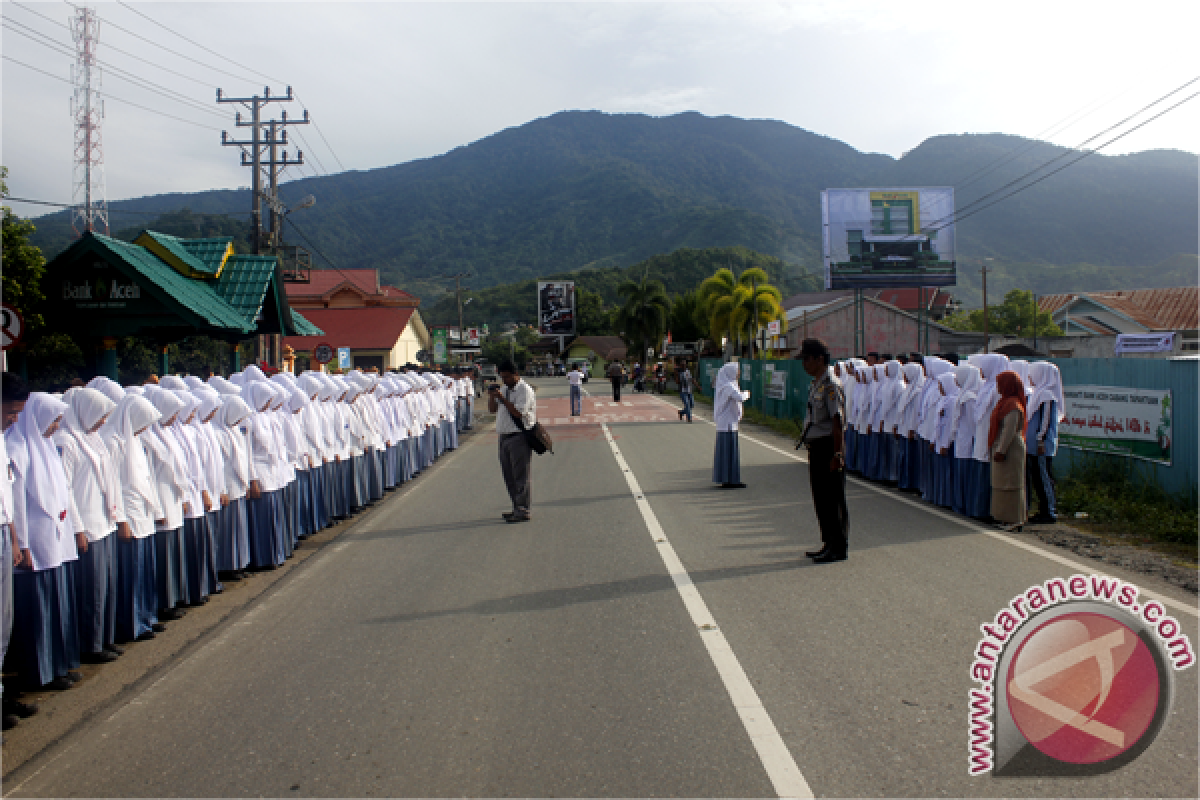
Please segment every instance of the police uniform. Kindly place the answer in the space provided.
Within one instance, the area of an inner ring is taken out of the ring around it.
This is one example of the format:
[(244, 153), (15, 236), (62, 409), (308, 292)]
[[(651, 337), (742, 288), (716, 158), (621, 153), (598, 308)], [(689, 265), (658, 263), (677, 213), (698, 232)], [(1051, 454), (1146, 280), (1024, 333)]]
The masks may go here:
[(843, 390), (831, 367), (827, 367), (825, 373), (811, 382), (808, 397), (806, 423), (802, 440), (809, 451), (809, 473), (814, 505), (825, 550), (830, 554), (844, 557), (848, 544), (848, 512), (845, 496), (845, 477), (844, 462), (836, 469), (831, 469), (831, 464), (837, 452), (833, 435), (835, 417), (839, 417), (843, 426), (843, 437), (846, 416)]

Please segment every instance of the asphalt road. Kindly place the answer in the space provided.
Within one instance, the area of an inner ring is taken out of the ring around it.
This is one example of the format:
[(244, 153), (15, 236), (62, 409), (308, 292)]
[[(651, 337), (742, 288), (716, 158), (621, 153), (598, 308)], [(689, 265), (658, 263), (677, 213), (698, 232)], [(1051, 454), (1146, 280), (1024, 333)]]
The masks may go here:
[[(1029, 585), (1078, 572), (1035, 547), (1023, 548), (861, 483), (851, 483), (852, 551), (849, 562), (815, 567), (801, 553), (818, 541), (804, 464), (776, 442), (742, 441), (744, 491), (718, 491), (710, 483), (714, 427), (702, 421), (687, 426), (655, 398), (588, 399), (582, 421), (567, 418), (563, 380), (538, 380), (542, 418), (555, 425), (556, 454), (535, 459), (533, 521), (507, 526), (498, 515), (508, 507), (491, 434), (475, 437), (434, 475), (343, 536), (181, 659), (153, 685), (91, 722), (7, 779), (4, 793), (19, 796), (766, 796), (809, 790), (819, 796), (1197, 796), (1197, 670), (1179, 672), (1174, 710), (1158, 740), (1141, 757), (1119, 771), (1092, 777), (970, 777), (967, 773), (967, 672), (982, 624)], [(1116, 574), (1194, 606), (1195, 599), (1135, 576)], [(1194, 637), (1196, 616), (1175, 613)]]

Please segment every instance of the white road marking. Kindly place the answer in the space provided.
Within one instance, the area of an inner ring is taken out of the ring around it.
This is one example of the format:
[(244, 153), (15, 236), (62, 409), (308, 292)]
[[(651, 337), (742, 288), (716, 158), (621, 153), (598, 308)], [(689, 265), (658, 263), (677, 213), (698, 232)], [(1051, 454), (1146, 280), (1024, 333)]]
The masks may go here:
[(742, 667), (671, 544), (606, 424), (601, 424), (602, 430), (622, 471), (649, 533), (714, 664), (776, 792), (782, 798), (808, 798), (815, 797)]
[[(1079, 571), (1084, 574), (1097, 573), (1098, 564), (1086, 564), (1016, 539), (1008, 535), (983, 527), (975, 521), (916, 500), (857, 477), (848, 476), (850, 480), (865, 488), (964, 527), (968, 529)], [(1200, 618), (1198, 609), (1168, 596), (1149, 590), (1138, 584), (1139, 594), (1159, 601), (1178, 611)], [(807, 463), (807, 457), (789, 452), (753, 437), (747, 436), (739, 432), (739, 438), (752, 442), (792, 460)], [(659, 398), (653, 399), (670, 407), (674, 406)], [(706, 423), (715, 426), (713, 420), (701, 419)]]

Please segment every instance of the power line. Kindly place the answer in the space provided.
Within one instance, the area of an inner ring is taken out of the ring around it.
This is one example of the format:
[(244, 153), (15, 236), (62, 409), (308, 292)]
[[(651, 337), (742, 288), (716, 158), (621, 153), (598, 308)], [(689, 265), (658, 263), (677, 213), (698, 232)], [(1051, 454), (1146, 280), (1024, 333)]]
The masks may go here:
[[(305, 149), (310, 153), (322, 172), (328, 175), (328, 171), (324, 168), (323, 164), (313, 149), (308, 146), (306, 141), (297, 129), (295, 134)], [(316, 169), (313, 169), (314, 175), (317, 175)], [(310, 122), (311, 120), (311, 114), (310, 116)]]
[(349, 281), (350, 277), (313, 243), (291, 220), (288, 215), (284, 215), (284, 219), (302, 239), (336, 271)]
[[(209, 130), (215, 131), (219, 129), (209, 124), (202, 123), (180, 117), (116, 96), (104, 91), (95, 92), (106, 99), (114, 100), (155, 114)], [(72, 84), (71, 81), (44, 70), (21, 61), (5, 54), (1, 58), (64, 83)]]
[[(346, 169), (324, 135), (321, 129), (314, 119), (313, 124), (321, 138), (343, 172), (347, 170)], [(296, 96), (302, 107), (306, 107), (298, 94)]]
[[(53, 202), (5, 195), (1, 199), (30, 204), (63, 208), (74, 208), (73, 204)], [(109, 213), (121, 213), (139, 215), (160, 216), (185, 209), (154, 211), (132, 210), (111, 208)], [(229, 212), (191, 212), (196, 214), (210, 216), (228, 216), (236, 214), (248, 214), (248, 211), (233, 211)]]

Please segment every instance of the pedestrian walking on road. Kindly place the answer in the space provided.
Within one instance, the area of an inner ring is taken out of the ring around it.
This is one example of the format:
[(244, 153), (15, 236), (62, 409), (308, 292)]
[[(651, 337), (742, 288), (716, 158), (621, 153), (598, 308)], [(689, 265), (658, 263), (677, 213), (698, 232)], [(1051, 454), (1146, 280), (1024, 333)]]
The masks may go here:
[(717, 428), (717, 433), (714, 456), (713, 482), (720, 484), (720, 488), (746, 488), (740, 478), (740, 456), (738, 444), (738, 426), (743, 413), (743, 404), (750, 396), (749, 392), (741, 390), (738, 384), (738, 362), (731, 362), (724, 365), (718, 373), (714, 393), (714, 418)]
[(571, 412), (571, 416), (581, 416), (582, 410), (582, 385), (584, 378), (584, 374), (580, 370), (578, 365), (575, 365), (567, 375), (569, 385)]
[(821, 532), (823, 547), (806, 553), (816, 564), (846, 560), (848, 547), (848, 511), (845, 495), (845, 461), (844, 438), (845, 403), (843, 391), (829, 364), (830, 358), (827, 346), (820, 339), (807, 339), (802, 342), (801, 357), (804, 369), (811, 378), (808, 397), (806, 423), (800, 442), (807, 447), (810, 484), (814, 507)]
[(621, 401), (621, 390), (624, 379), (625, 373), (623, 365), (620, 360), (615, 360), (608, 365), (607, 374), (612, 386), (613, 403)]
[(992, 454), (991, 477), (991, 514), (994, 519), (1005, 524), (1009, 530), (1020, 530), (1026, 521), (1025, 479), (1026, 451), (1024, 436), (1026, 425), (1026, 398), (1023, 384), (1016, 372), (1005, 371), (996, 376), (996, 386), (999, 398), (991, 414), (988, 439), (989, 450)]
[(693, 419), (692, 410), (694, 405), (693, 384), (693, 377), (682, 359), (678, 362), (677, 379), (680, 390), (680, 396), (684, 406), (679, 412), (679, 419), (682, 421), (686, 415), (688, 423), (692, 423)]
[(532, 450), (525, 433), (536, 425), (536, 397), (532, 388), (521, 379), (513, 362), (506, 360), (499, 365), (499, 375), (505, 388), (502, 394), (499, 387), (489, 388), (489, 411), (496, 414), (496, 430), (499, 442), (499, 458), (505, 483), (513, 505), (513, 510), (502, 515), (507, 523), (516, 523), (530, 520)]

